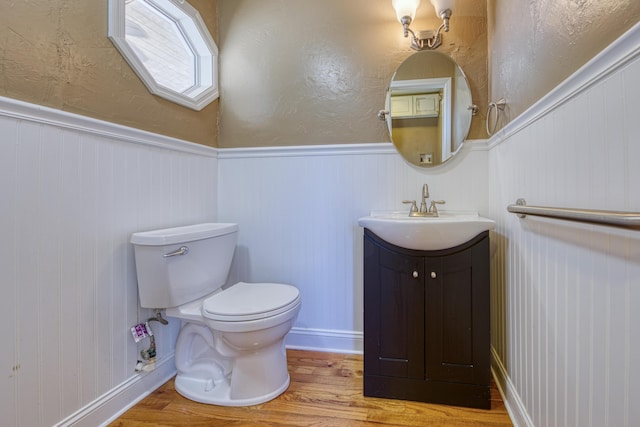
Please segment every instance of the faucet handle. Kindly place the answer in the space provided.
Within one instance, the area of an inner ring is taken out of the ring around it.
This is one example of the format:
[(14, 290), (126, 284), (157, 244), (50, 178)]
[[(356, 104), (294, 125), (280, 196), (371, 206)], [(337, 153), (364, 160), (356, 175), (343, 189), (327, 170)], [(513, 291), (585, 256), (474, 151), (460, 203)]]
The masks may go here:
[(429, 212), (432, 212), (436, 214), (436, 215), (438, 214), (438, 210), (436, 204), (443, 204), (447, 203), (443, 200), (431, 200), (431, 202), (428, 213)]
[(417, 212), (418, 210), (415, 200), (403, 200), (402, 203), (405, 204), (411, 204), (410, 210), (410, 214), (412, 212)]

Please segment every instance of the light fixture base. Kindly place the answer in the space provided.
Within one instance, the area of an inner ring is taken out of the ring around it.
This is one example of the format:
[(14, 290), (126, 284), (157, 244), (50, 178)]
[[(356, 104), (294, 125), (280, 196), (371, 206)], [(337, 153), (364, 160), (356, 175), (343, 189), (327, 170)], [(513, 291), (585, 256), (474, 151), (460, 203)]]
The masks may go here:
[(410, 47), (415, 50), (435, 49), (442, 44), (442, 40), (441, 31), (449, 32), (449, 20), (452, 14), (451, 9), (445, 9), (438, 12), (438, 16), (442, 19), (442, 23), (437, 30), (427, 30), (414, 32), (410, 27), (412, 20), (411, 16), (403, 16), (400, 20), (401, 24), (403, 25), (404, 37), (411, 35), (411, 42)]
[(413, 33), (416, 35), (412, 39), (411, 43), (411, 47), (415, 50), (435, 49), (442, 44), (442, 38), (439, 33), (433, 30), (423, 30)]

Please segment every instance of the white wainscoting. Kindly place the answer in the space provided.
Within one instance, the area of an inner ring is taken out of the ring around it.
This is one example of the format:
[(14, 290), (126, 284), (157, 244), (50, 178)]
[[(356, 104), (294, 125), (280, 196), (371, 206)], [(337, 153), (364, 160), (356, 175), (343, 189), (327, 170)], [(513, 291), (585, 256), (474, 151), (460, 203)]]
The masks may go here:
[(0, 354), (0, 424), (4, 426), (98, 425), (169, 378), (175, 372), (172, 355), (179, 324), (175, 321), (164, 327), (152, 324), (158, 347), (158, 369), (150, 374), (135, 374), (134, 369), (140, 350), (148, 346), (148, 341), (134, 344), (129, 327), (151, 316), (151, 312), (139, 308), (133, 254), (129, 240), (131, 232), (216, 219), (217, 151), (205, 147), (5, 98), (0, 98), (0, 287), (0, 315), (2, 350)]
[(434, 170), (413, 168), (399, 156), (390, 144), (366, 144), (219, 150), (219, 219), (239, 223), (239, 239), (231, 280), (292, 283), (302, 292), (302, 309), (287, 341), (288, 347), (344, 352), (361, 352), (363, 324), (362, 279), (362, 230), (356, 221), (373, 210), (409, 210), (402, 200), (420, 198), (422, 185), (428, 183), (432, 198), (447, 200), (443, 209), (487, 211), (487, 161), (486, 142), (476, 141), (467, 145), (459, 157), (442, 167)]
[(494, 367), (515, 425), (526, 426), (640, 426), (640, 257), (640, 231), (530, 217), (523, 220), (505, 210), (521, 196), (531, 205), (634, 211), (640, 210), (640, 25), (634, 28), (492, 139), (489, 157), (490, 216), (498, 222), (492, 238), (497, 247), (492, 266), (492, 342), (494, 354)]

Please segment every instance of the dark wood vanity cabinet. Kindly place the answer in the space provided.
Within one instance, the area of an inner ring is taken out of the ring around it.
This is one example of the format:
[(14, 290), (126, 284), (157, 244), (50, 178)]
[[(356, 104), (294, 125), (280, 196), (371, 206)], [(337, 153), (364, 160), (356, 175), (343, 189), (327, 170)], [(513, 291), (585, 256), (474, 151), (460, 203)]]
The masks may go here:
[(483, 232), (468, 242), (450, 249), (434, 251), (418, 251), (397, 247), (381, 239), (366, 228), (364, 234), (364, 392), (366, 396), (391, 398), (490, 409), (490, 399), (489, 234)]

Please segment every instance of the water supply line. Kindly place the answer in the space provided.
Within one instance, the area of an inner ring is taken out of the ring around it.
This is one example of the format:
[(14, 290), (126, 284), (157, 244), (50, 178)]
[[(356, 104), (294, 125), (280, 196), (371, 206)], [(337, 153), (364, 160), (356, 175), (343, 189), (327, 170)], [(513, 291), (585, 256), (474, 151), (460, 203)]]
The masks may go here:
[[(141, 355), (144, 360), (150, 360), (156, 357), (156, 350), (155, 339), (154, 335), (151, 333), (149, 334), (150, 342), (150, 348), (141, 351)], [(168, 321), (162, 317), (162, 314), (160, 310), (156, 310), (156, 316), (148, 318), (147, 321), (148, 322), (156, 321), (164, 325), (168, 325)], [(150, 324), (149, 327), (150, 330)]]
[(149, 317), (145, 323), (140, 323), (132, 328), (131, 329), (135, 341), (138, 342), (144, 338), (148, 337), (150, 340), (150, 344), (148, 348), (140, 351), (140, 353), (143, 360), (138, 360), (135, 370), (138, 372), (141, 371), (150, 371), (155, 369), (156, 346), (155, 342), (155, 338), (149, 323), (155, 321), (168, 326), (168, 321), (162, 317), (162, 312), (159, 310), (155, 310), (155, 317)]

